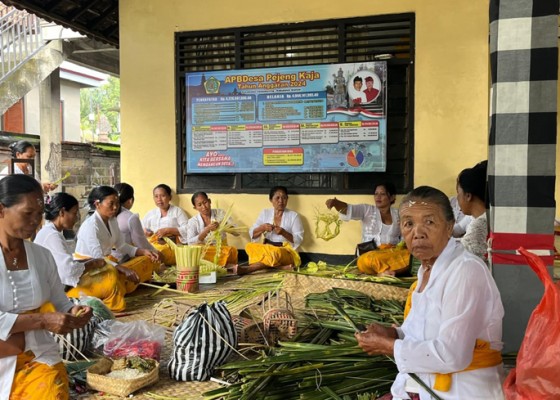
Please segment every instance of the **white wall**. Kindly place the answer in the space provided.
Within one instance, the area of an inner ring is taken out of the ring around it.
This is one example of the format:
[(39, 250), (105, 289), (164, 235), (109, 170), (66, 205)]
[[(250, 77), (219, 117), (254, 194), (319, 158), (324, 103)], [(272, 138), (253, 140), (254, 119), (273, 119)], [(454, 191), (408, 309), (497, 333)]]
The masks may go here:
[[(66, 80), (61, 80), (61, 98), (64, 102), (64, 116), (63, 120), (64, 132), (62, 140), (72, 142), (81, 142), (80, 119), (80, 84)], [(24, 98), (25, 120), (25, 133), (40, 135), (40, 114), (39, 89), (38, 87), (31, 90)]]
[(63, 141), (77, 142), (81, 142), (80, 119), (80, 86), (78, 83), (64, 80), (61, 80), (61, 98), (64, 102), (63, 115)]
[(29, 92), (24, 98), (24, 129), (25, 133), (39, 135), (40, 133), (40, 126), (39, 111), (40, 107), (39, 94), (39, 87), (36, 87)]

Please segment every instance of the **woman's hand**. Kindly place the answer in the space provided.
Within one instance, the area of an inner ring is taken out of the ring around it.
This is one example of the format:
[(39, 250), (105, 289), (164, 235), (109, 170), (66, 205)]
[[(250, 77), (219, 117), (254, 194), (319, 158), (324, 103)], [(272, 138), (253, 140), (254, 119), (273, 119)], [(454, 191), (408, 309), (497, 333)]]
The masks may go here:
[(0, 340), (0, 358), (8, 357), (11, 356), (18, 355), (24, 352), (25, 348), (25, 335), (22, 331), (17, 333), (11, 334), (9, 338), (5, 341)]
[(358, 341), (358, 345), (369, 355), (379, 355), (377, 354), (393, 355), (394, 347), (394, 343), (398, 336), (395, 328), (391, 327), (387, 327), (377, 324), (372, 324), (367, 327), (366, 331), (360, 332), (356, 332), (355, 336)]
[(283, 235), (287, 232), (280, 226), (273, 226), (273, 229), (275, 234), (285, 236)]
[[(90, 307), (82, 306), (73, 306), (69, 313), (65, 313), (59, 312), (39, 314), (42, 319), (42, 328), (51, 332), (58, 334), (66, 334), (72, 331), (72, 330), (81, 328), (87, 324), (92, 316), (92, 312)], [(77, 312), (81, 309), (86, 309), (81, 314)]]
[(328, 209), (332, 209), (334, 207), (336, 211), (340, 212), (341, 213), (346, 214), (348, 204), (344, 202), (339, 200), (335, 198), (329, 199), (325, 203)]
[(151, 236), (155, 233), (154, 232), (148, 229), (144, 229), (144, 233), (146, 237), (150, 237)]
[(47, 193), (51, 191), (56, 189), (59, 186), (56, 184), (51, 183), (47, 182), (43, 182), (42, 185), (44, 193)]
[(160, 239), (164, 237), (172, 235), (171, 234), (169, 228), (159, 228), (155, 233), (156, 236)]
[(338, 199), (334, 198), (332, 199), (327, 199), (325, 204), (328, 209), (332, 209), (332, 207), (334, 207), (337, 200)]
[(213, 231), (214, 231), (219, 227), (219, 223), (216, 221), (215, 221), (211, 223), (205, 228), (208, 229), (208, 232)]
[(81, 320), (83, 324), (82, 326), (85, 326), (90, 320), (93, 315), (93, 310), (92, 308), (88, 306), (76, 305), (70, 309), (70, 314), (71, 314), (75, 317)]
[(160, 257), (160, 253), (159, 252), (145, 249), (142, 249), (138, 248), (136, 254), (138, 256), (145, 256), (149, 257), (151, 261), (156, 262), (154, 261), (159, 261)]
[(92, 259), (84, 263), (84, 267), (85, 266), (87, 270), (92, 270), (101, 268), (105, 266), (106, 262), (103, 258), (95, 258), (97, 259)]
[(264, 232), (271, 232), (273, 231), (275, 227), (274, 225), (269, 223), (264, 223), (266, 224), (262, 224), (260, 227), (263, 233)]
[(138, 274), (133, 270), (129, 268), (125, 267), (121, 265), (117, 265), (116, 268), (117, 269), (119, 273), (121, 273), (125, 276), (126, 280), (131, 281), (131, 282), (136, 284), (140, 283), (140, 280)]

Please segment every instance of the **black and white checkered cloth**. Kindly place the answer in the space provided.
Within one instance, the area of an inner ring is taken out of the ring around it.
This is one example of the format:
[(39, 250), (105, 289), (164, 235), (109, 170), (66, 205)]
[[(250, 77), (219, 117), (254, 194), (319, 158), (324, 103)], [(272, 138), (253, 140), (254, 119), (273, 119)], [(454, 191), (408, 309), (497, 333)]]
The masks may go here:
[(541, 250), (547, 264), (553, 263), (550, 251), (554, 248), (553, 225), (555, 214), (555, 177), (557, 121), (558, 37), (559, 0), (490, 0), (490, 45), (492, 82), (489, 148), (488, 181), (490, 209), (489, 220), (493, 264), (526, 264), (525, 259), (513, 253), (520, 246), (534, 250)]

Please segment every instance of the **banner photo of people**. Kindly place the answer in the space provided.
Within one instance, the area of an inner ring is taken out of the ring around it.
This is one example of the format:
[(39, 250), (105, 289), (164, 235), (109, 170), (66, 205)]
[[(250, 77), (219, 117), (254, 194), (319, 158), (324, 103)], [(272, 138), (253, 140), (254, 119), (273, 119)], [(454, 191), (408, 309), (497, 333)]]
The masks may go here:
[(187, 173), (310, 173), (339, 172), (384, 172), (386, 168), (387, 129), (386, 125), (387, 73), (386, 61), (377, 62), (333, 64), (276, 68), (196, 72), (186, 74), (187, 117), (186, 130), (187, 156)]

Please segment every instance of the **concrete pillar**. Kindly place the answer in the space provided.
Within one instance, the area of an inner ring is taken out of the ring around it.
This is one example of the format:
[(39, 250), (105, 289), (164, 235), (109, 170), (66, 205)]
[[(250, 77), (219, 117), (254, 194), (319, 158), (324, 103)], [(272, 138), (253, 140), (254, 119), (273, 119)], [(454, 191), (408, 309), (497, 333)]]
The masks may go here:
[[(42, 182), (53, 182), (60, 178), (62, 173), (61, 168), (62, 164), (61, 159), (61, 142), (62, 138), (61, 117), (60, 76), (58, 67), (40, 84), (40, 147), (41, 151), (40, 158), (41, 164), (40, 169)], [(58, 187), (57, 191), (61, 190)]]

